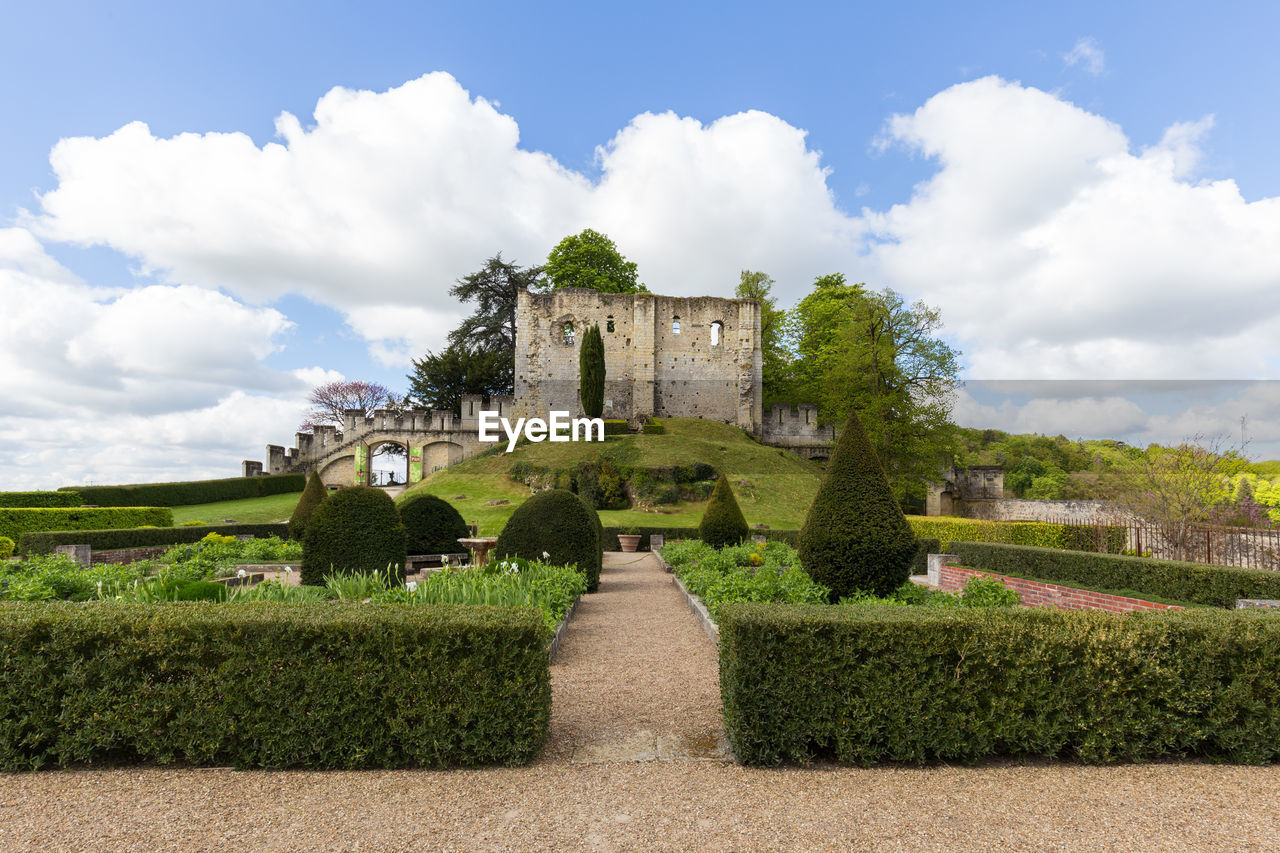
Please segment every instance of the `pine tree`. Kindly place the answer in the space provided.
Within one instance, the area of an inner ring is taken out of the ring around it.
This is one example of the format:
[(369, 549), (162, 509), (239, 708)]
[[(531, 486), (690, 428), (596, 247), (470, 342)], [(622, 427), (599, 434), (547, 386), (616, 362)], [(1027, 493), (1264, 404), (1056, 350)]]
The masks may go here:
[(722, 472), (705, 510), (699, 526), (699, 536), (702, 541), (717, 548), (738, 544), (748, 537), (749, 529), (744, 516), (736, 500), (726, 475)]
[(909, 576), (916, 547), (915, 537), (891, 489), (856, 410), (851, 410), (808, 513), (799, 538), (798, 551), (802, 566), (815, 581), (829, 587), (833, 603), (859, 589), (883, 597), (903, 584)]
[(605, 383), (605, 366), (603, 340), (598, 325), (593, 325), (585, 331), (582, 341), (579, 360), (580, 372), (580, 397), (585, 415), (589, 418), (600, 418), (603, 412)]

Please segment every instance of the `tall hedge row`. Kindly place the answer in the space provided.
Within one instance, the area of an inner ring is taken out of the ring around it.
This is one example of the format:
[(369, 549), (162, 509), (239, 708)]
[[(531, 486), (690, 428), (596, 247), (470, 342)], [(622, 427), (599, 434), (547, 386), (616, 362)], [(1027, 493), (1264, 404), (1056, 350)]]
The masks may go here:
[(51, 531), (80, 531), (142, 526), (169, 527), (173, 524), (172, 510), (166, 507), (128, 507), (88, 508), (42, 508), (30, 509), (0, 508), (0, 534), (18, 541), (23, 534)]
[(197, 542), (210, 533), (238, 536), (267, 537), (271, 536), (288, 537), (288, 524), (221, 524), (217, 525), (198, 525), (167, 528), (136, 528), (30, 533), (23, 534), (18, 543), (18, 554), (49, 554), (58, 545), (89, 544), (93, 551), (160, 546)]
[(958, 562), (965, 566), (1004, 574), (1104, 589), (1130, 590), (1175, 600), (1231, 608), (1239, 598), (1280, 599), (1280, 572), (1126, 556), (988, 543), (952, 542), (947, 550), (959, 558)]
[(54, 508), (79, 507), (84, 501), (80, 493), (75, 491), (27, 491), (25, 492), (0, 492), (0, 507), (15, 508)]
[(1096, 763), (1171, 757), (1202, 757), (1250, 764), (1280, 760), (1280, 621), (1270, 614), (1201, 610), (1149, 612), (1120, 617), (1098, 611), (843, 606), (731, 605), (720, 610), (720, 667), (724, 722), (736, 757), (754, 766), (807, 761), (821, 752), (847, 764), (942, 761), (970, 762), (996, 755), (1052, 757)]
[(62, 487), (59, 491), (74, 491), (80, 494), (84, 503), (100, 506), (182, 506), (252, 498), (292, 492), (301, 492), (305, 485), (305, 476), (300, 473), (247, 477), (240, 477), (208, 480), (142, 484)]
[(1087, 524), (1075, 525), (1043, 522), (991, 521), (951, 517), (908, 516), (908, 520), (917, 536), (939, 539), (945, 549), (952, 541), (975, 542), (993, 542), (1072, 550), (1097, 551), (1100, 544), (1105, 552), (1118, 554), (1125, 547), (1126, 529), (1122, 526), (1113, 525), (1102, 527)]
[(136, 763), (231, 765), (240, 768), (363, 768), (527, 763), (538, 753), (546, 737), (551, 704), (546, 627), (537, 609), (466, 606), (362, 606), (329, 602), (322, 604), (0, 604), (0, 690), (0, 770), (72, 765)]

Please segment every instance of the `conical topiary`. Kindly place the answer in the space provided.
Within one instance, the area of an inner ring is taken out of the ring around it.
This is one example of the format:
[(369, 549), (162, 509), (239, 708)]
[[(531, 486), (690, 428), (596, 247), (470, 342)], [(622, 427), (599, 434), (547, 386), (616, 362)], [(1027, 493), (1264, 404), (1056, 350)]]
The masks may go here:
[(554, 565), (575, 564), (587, 578), (589, 593), (598, 589), (600, 568), (600, 535), (597, 528), (598, 518), (582, 499), (568, 490), (550, 489), (534, 494), (513, 512), (499, 536), (493, 551), (494, 557), (515, 556), (533, 560), (544, 560)]
[(303, 491), (288, 523), (289, 537), (295, 540), (302, 540), (305, 534), (307, 525), (314, 511), (327, 498), (327, 491), (317, 471), (313, 470), (310, 475)]
[(580, 399), (584, 413), (589, 418), (600, 418), (603, 412), (605, 384), (605, 364), (603, 340), (598, 325), (592, 325), (584, 333), (580, 351)]
[(426, 492), (418, 491), (407, 495), (396, 504), (407, 533), (407, 549), (410, 554), (445, 554), (458, 553), (464, 549), (458, 540), (469, 536), (469, 530), (463, 517), (450, 503), (439, 497)]
[(393, 500), (382, 490), (366, 486), (355, 486), (341, 489), (318, 506), (310, 519), (303, 541), (303, 556), (300, 577), (301, 583), (309, 585), (323, 585), (326, 574), (340, 574), (385, 572), (391, 567), (393, 583), (402, 580), (406, 556), (406, 538), (405, 529)]
[(721, 473), (705, 510), (699, 526), (699, 536), (702, 541), (717, 548), (738, 544), (748, 537), (749, 529), (731, 488), (726, 474)]
[(892, 491), (856, 411), (852, 410), (835, 447), (801, 531), (798, 544), (800, 562), (812, 579), (829, 587), (833, 603), (859, 589), (882, 597), (901, 586), (908, 578), (917, 545), (912, 531)]

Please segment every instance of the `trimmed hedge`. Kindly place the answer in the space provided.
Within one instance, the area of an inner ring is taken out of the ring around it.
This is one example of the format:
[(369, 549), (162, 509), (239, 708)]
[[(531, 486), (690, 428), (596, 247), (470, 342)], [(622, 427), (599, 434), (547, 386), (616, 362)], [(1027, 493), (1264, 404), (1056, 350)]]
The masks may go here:
[[(699, 539), (699, 529), (695, 527), (663, 527), (659, 526), (631, 527), (610, 526), (603, 528), (603, 549), (607, 551), (621, 551), (617, 536), (633, 528), (641, 537), (638, 550), (642, 551), (651, 550), (649, 538), (651, 534), (663, 535), (665, 542)], [(768, 540), (782, 541), (794, 547), (798, 541), (799, 531), (779, 529), (750, 529), (750, 535), (762, 535)]]
[(1042, 522), (1005, 522), (949, 517), (908, 516), (908, 521), (917, 537), (930, 537), (940, 539), (945, 550), (952, 541), (975, 542), (994, 542), (1071, 550), (1098, 551), (1098, 544), (1105, 544), (1105, 552), (1119, 554), (1125, 546), (1126, 530), (1123, 526), (1110, 525), (1104, 528), (1105, 543), (1098, 543), (1099, 527), (1087, 524), (1071, 525)]
[(1169, 599), (1234, 609), (1237, 598), (1280, 598), (1280, 572), (1126, 556), (988, 543), (953, 542), (948, 550), (963, 566), (1004, 574), (1105, 589), (1132, 590)]
[(735, 755), (745, 764), (803, 763), (823, 752), (846, 764), (866, 765), (878, 762), (974, 761), (996, 755), (1066, 758), (1094, 763), (1192, 756), (1246, 763), (1264, 763), (1280, 759), (1280, 621), (1271, 614), (1202, 610), (1145, 612), (1121, 617), (1096, 611), (1060, 611), (1049, 608), (1003, 609), (756, 605), (728, 605), (720, 611), (720, 667), (724, 723)]
[(714, 547), (720, 548), (730, 545), (737, 545), (749, 537), (750, 531), (730, 485), (727, 475), (721, 473), (699, 524), (699, 539)]
[(469, 536), (470, 532), (465, 520), (454, 506), (438, 496), (423, 492), (415, 492), (395, 504), (406, 530), (408, 554), (428, 554), (457, 553), (465, 550), (458, 540)]
[(600, 570), (600, 539), (597, 531), (598, 515), (593, 520), (592, 511), (580, 497), (566, 490), (552, 489), (539, 492), (528, 499), (513, 512), (500, 534), (490, 559), (512, 556), (559, 565), (575, 564), (587, 577), (589, 593), (598, 590)]
[(551, 703), (546, 627), (538, 609), (466, 606), (257, 603), (145, 605), (109, 603), (0, 605), (0, 655), (7, 663), (0, 673), (0, 769), (11, 771), (54, 765), (173, 763), (261, 768), (366, 768), (526, 763), (538, 754), (547, 734)]
[(660, 435), (665, 434), (665, 426), (659, 423), (653, 422), (642, 425), (642, 433), (646, 435)]
[(315, 510), (328, 496), (328, 491), (324, 485), (317, 471), (313, 470), (309, 476), (307, 482), (288, 522), (290, 538), (299, 540), (303, 538), (308, 523)]
[(85, 503), (106, 507), (123, 506), (182, 506), (252, 498), (291, 492), (301, 492), (305, 486), (305, 474), (297, 473), (249, 477), (240, 477), (209, 480), (143, 484), (62, 487), (59, 491), (74, 491), (79, 493)]
[(23, 534), (19, 541), (17, 550), (20, 555), (35, 554), (51, 554), (56, 545), (87, 544), (95, 551), (161, 546), (196, 542), (211, 533), (262, 538), (273, 536), (288, 538), (288, 524), (232, 524), (185, 526), (173, 528), (134, 528), (76, 531), (59, 531)]
[(85, 508), (40, 508), (30, 509), (0, 508), (0, 535), (19, 540), (25, 534), (49, 531), (74, 531), (97, 530), (144, 526), (173, 527), (172, 510), (166, 507), (133, 506), (129, 507)]
[(405, 528), (393, 500), (382, 490), (367, 486), (354, 486), (338, 490), (315, 509), (308, 523), (304, 539), (300, 580), (302, 584), (322, 586), (328, 574), (379, 573), (390, 570), (392, 580), (398, 582), (403, 579), (407, 553), (407, 540)]
[(630, 430), (628, 422), (622, 419), (603, 419), (604, 429), (604, 435), (609, 436), (626, 435), (630, 434)]
[(928, 569), (928, 554), (942, 554), (940, 539), (923, 537), (916, 539), (917, 547), (913, 564), (913, 574), (920, 575), (926, 574)]
[(75, 491), (28, 491), (26, 492), (0, 492), (0, 507), (25, 508), (55, 508), (78, 507), (84, 502), (79, 492)]
[(13, 555), (15, 548), (15, 543), (10, 537), (0, 537), (0, 559), (7, 559)]

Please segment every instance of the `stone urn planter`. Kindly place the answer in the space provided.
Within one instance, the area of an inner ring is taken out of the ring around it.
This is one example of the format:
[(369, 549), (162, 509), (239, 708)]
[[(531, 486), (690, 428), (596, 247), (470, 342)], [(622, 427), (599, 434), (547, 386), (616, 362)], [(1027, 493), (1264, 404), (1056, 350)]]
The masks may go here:
[(618, 538), (622, 552), (637, 552), (641, 538), (640, 534), (619, 534)]

